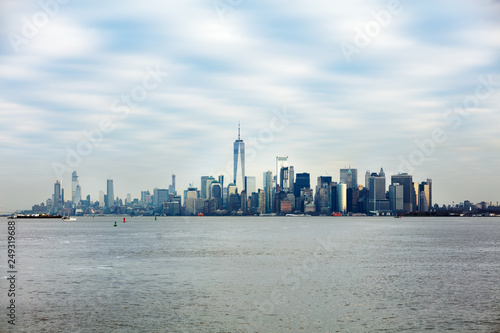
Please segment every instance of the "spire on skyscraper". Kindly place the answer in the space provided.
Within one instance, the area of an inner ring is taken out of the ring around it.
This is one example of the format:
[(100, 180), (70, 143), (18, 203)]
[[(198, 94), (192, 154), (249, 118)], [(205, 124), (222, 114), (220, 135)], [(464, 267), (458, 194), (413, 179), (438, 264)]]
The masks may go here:
[[(234, 174), (233, 180), (241, 190), (244, 188), (245, 170), (245, 143), (241, 140), (240, 131), (240, 122), (238, 122), (238, 139), (234, 143), (234, 147), (233, 151), (234, 155)], [(241, 179), (238, 175), (238, 164), (240, 164), (241, 171)], [(239, 178), (242, 180), (240, 182)]]

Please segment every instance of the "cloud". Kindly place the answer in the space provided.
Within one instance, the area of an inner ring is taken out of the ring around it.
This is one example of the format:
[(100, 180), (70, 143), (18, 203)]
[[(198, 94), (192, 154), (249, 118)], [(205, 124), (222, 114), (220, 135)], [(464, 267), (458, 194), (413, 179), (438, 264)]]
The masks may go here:
[[(249, 147), (256, 144), (249, 142), (267, 128), (276, 108), (286, 107), (295, 116), (282, 131), (276, 132), (246, 166), (261, 185), (262, 171), (274, 170), (274, 156), (286, 154), (298, 172), (311, 172), (311, 179), (327, 172), (336, 177), (340, 168), (349, 164), (359, 169), (360, 179), (364, 169), (397, 171), (398, 157), (415, 150), (415, 140), (427, 139), (434, 128), (445, 128), (450, 137), (415, 172), (415, 179), (435, 178), (435, 199), (439, 202), (463, 201), (465, 193), (442, 190), (455, 186), (443, 170), (455, 167), (458, 160), (463, 170), (477, 170), (477, 162), (462, 157), (473, 152), (478, 159), (490, 159), (491, 151), (498, 151), (497, 108), (499, 97), (498, 91), (485, 101), (455, 130), (443, 118), (444, 112), (473, 93), (480, 77), (499, 73), (498, 57), (500, 46), (497, 4), (489, 1), (424, 3), (404, 1), (402, 10), (348, 63), (338, 46), (343, 42), (352, 43), (357, 31), (376, 19), (373, 14), (388, 10), (386, 1), (355, 1), (348, 4), (323, 0), (260, 2), (243, 1), (221, 16), (210, 1), (186, 1), (174, 3), (155, 1), (140, 4), (132, 1), (96, 3), (72, 2), (59, 8), (58, 13), (16, 54), (8, 38), (9, 32), (22, 33), (23, 22), (42, 10), (39, 5), (6, 1), (1, 10), (0, 80), (0, 134), (5, 159), (16, 162), (3, 164), (1, 180), (5, 187), (20, 189), (2, 193), (3, 207), (24, 208), (49, 196), (56, 176), (50, 166), (53, 161), (64, 162), (68, 147), (75, 149), (86, 131), (98, 129), (101, 119), (112, 119), (114, 128), (77, 167), (83, 192), (95, 199), (108, 176), (114, 177), (119, 197), (131, 192), (134, 198), (143, 190), (167, 186), (170, 172), (175, 171), (180, 189), (192, 182), (198, 186), (200, 175), (223, 170), (232, 159), (232, 142), (236, 137), (237, 122), (241, 120), (243, 137)], [(122, 118), (113, 106), (114, 101), (141, 85), (149, 70), (157, 66), (169, 75)], [(466, 186), (470, 200), (484, 200), (483, 195), (495, 196), (490, 184), (499, 181), (496, 177)], [(26, 196), (24, 191), (34, 183), (38, 193)], [(491, 166), (485, 166), (484, 173), (496, 174)], [(36, 180), (18, 175), (37, 174)]]

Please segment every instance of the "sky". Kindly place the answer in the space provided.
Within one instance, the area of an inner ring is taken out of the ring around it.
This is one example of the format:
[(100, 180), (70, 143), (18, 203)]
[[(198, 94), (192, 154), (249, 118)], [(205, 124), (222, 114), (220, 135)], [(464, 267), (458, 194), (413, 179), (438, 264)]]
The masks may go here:
[(11, 212), (43, 202), (52, 195), (55, 181), (61, 178), (69, 200), (71, 172), (76, 169), (83, 195), (97, 201), (100, 190), (106, 191), (106, 178), (114, 179), (114, 196), (140, 198), (140, 191), (169, 187), (174, 172), (178, 192), (190, 185), (200, 187), (200, 176), (224, 174), (232, 179), (232, 150), (240, 121), (242, 138), (246, 143), (246, 174), (257, 178), (257, 187), (262, 188), (262, 172), (275, 169), (275, 156), (287, 156), (296, 173), (310, 172), (313, 187), (319, 175), (328, 175), (338, 182), (340, 167), (358, 168), (358, 182), (363, 185), (365, 171), (378, 172), (382, 166), (390, 182), (390, 175), (408, 171), (417, 182), (433, 179), (433, 203), (500, 201), (500, 107), (500, 0), (386, 1), (277, 0), (91, 1), (48, 0), (30, 1), (1, 0), (0, 5), (0, 212)]

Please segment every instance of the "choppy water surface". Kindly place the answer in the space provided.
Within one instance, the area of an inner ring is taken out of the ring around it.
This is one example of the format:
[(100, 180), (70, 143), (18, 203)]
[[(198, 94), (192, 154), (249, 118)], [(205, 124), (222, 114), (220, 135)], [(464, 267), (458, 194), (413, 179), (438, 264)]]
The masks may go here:
[[(97, 217), (79, 219), (75, 222), (63, 222), (59, 220), (17, 220), (18, 271), (17, 318), (16, 332), (323, 332), (405, 331), (444, 330), (500, 332), (500, 218), (318, 218), (297, 217), (179, 218), (126, 218)], [(6, 248), (2, 245), (0, 276), (6, 276)], [(1, 315), (0, 332), (8, 329), (6, 315)], [(3, 277), (1, 288), (5, 294), (6, 281)], [(2, 294), (2, 307), (7, 304)], [(2, 235), (6, 234), (6, 221)]]

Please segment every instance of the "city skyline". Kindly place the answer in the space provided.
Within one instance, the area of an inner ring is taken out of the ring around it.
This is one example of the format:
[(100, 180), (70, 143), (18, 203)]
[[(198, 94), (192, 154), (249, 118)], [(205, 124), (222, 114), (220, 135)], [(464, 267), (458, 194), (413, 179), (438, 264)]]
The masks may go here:
[[(382, 167), (388, 176), (407, 171), (417, 180), (433, 179), (433, 202), (448, 204), (469, 200), (473, 202), (498, 201), (500, 152), (499, 124), (500, 86), (500, 3), (496, 1), (422, 3), (409, 1), (356, 1), (348, 4), (323, 0), (286, 3), (224, 2), (222, 9), (212, 1), (154, 2), (139, 4), (128, 0), (117, 3), (65, 3), (55, 0), (50, 7), (45, 2), (21, 3), (10, 1), (0, 4), (0, 99), (2, 163), (0, 177), (0, 213), (26, 209), (50, 196), (55, 180), (62, 181), (66, 201), (79, 195), (100, 199), (100, 191), (107, 192), (105, 179), (113, 179), (114, 196), (125, 198), (127, 194), (168, 187), (174, 172), (178, 189), (187, 189), (190, 183), (199, 184), (199, 175), (225, 176), (225, 187), (233, 178), (235, 126), (242, 121), (241, 139), (245, 141), (245, 176), (256, 177), (257, 188), (263, 185), (263, 173), (275, 169), (275, 156), (287, 156), (296, 173), (309, 172), (313, 181), (319, 176), (332, 176), (338, 180), (338, 170), (351, 166), (358, 169), (358, 183), (366, 170), (377, 171)], [(76, 171), (79, 177), (73, 183), (72, 172)]]

